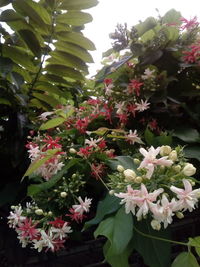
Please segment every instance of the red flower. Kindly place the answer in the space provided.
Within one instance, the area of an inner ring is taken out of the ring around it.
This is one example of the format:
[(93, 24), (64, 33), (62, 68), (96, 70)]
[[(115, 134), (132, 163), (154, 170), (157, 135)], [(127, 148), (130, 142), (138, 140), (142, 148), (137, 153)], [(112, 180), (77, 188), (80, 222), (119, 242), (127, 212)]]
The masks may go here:
[(60, 250), (61, 248), (65, 248), (64, 247), (65, 240), (55, 239), (54, 239), (52, 243), (53, 243), (54, 248), (53, 248), (52, 252)]
[(132, 113), (132, 114), (135, 118), (135, 114), (137, 110), (136, 111), (137, 106), (134, 104), (128, 104), (127, 107), (128, 112)]
[(87, 216), (83, 214), (78, 213), (80, 212), (74, 212), (76, 211), (72, 208), (70, 208), (69, 211), (71, 214), (67, 214), (64, 216), (69, 216), (70, 217), (72, 221), (76, 221), (77, 223), (82, 222), (83, 219), (86, 218), (87, 218)]
[(90, 99), (86, 102), (90, 105), (96, 105), (101, 104), (101, 101), (98, 99)]
[(48, 135), (47, 134), (46, 139), (41, 140), (47, 144), (46, 148), (48, 149), (61, 148), (63, 147), (59, 144), (58, 143), (61, 138), (57, 137), (56, 137), (55, 141), (52, 137)]
[(113, 80), (109, 78), (105, 79), (104, 80), (104, 84), (107, 86), (113, 83)]
[(124, 114), (117, 114), (118, 119), (119, 117), (120, 122), (124, 124), (125, 126), (128, 120), (128, 114), (126, 113), (122, 113)]
[(129, 92), (129, 94), (133, 93), (133, 89), (135, 93), (138, 97), (140, 94), (140, 88), (143, 84), (144, 83), (137, 81), (139, 80), (134, 79), (132, 80), (131, 80), (128, 86)]
[(25, 221), (24, 221), (20, 223), (20, 227), (17, 228), (17, 230), (21, 232), (20, 234), (23, 238), (27, 237), (31, 239), (31, 240), (36, 238), (37, 237), (39, 233), (38, 229), (35, 228), (37, 224), (38, 223), (33, 224), (31, 219), (26, 218)]
[(89, 123), (89, 119), (86, 117), (82, 119), (78, 119), (75, 124), (75, 128), (81, 133), (85, 133)]
[(183, 56), (183, 60), (187, 63), (196, 63), (199, 59), (200, 61), (200, 41), (199, 43), (191, 45), (190, 47), (189, 45), (189, 50), (187, 51), (183, 51), (183, 54), (185, 54), (185, 56)]
[(91, 148), (93, 148), (91, 146), (87, 146), (84, 148), (80, 148), (78, 152), (76, 153), (79, 155), (83, 157), (87, 158), (91, 155), (89, 154), (92, 154)]
[(179, 19), (185, 24), (181, 27), (182, 30), (187, 29), (189, 29), (199, 25), (198, 21), (197, 23), (197, 19), (196, 15), (193, 19), (189, 20), (188, 20), (184, 18)]
[(105, 165), (103, 164), (96, 164), (96, 166), (93, 162), (91, 165), (91, 176), (95, 177), (97, 181), (103, 174), (105, 169)]
[(57, 219), (56, 217), (54, 221), (49, 221), (49, 225), (50, 224), (57, 228), (62, 228), (63, 226), (66, 222), (65, 221), (60, 218), (62, 217), (58, 217)]
[(98, 146), (101, 150), (105, 149), (107, 145), (106, 146), (106, 141), (104, 140), (102, 140), (97, 144)]

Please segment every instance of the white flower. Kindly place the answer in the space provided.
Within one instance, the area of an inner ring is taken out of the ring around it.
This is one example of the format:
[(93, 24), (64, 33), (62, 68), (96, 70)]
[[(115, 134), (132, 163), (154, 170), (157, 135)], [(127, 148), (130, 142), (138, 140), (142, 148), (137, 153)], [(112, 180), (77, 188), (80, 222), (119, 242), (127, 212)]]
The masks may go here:
[(155, 166), (159, 165), (164, 166), (170, 166), (174, 163), (172, 161), (167, 159), (167, 156), (158, 159), (155, 157), (159, 154), (160, 150), (160, 147), (158, 147), (155, 149), (152, 145), (148, 150), (148, 151), (143, 148), (140, 148), (140, 152), (144, 157), (144, 158), (139, 167), (139, 168), (143, 168), (147, 169), (147, 173), (146, 176), (149, 180), (150, 179), (154, 171)]
[(46, 121), (48, 116), (52, 115), (53, 114), (55, 113), (53, 112), (45, 112), (43, 113), (39, 116), (37, 117), (41, 120)]
[(55, 239), (59, 238), (61, 240), (67, 237), (67, 234), (72, 232), (72, 230), (70, 226), (69, 227), (67, 222), (65, 222), (61, 228), (51, 227), (50, 230), (53, 235), (53, 239)]
[(135, 198), (139, 196), (140, 192), (140, 190), (133, 190), (131, 186), (129, 184), (127, 187), (127, 192), (125, 193), (120, 192), (119, 194), (115, 193), (115, 197), (116, 196), (123, 199), (121, 200), (120, 204), (124, 204), (125, 202), (125, 211), (127, 214), (131, 212), (135, 215), (135, 209), (137, 204), (135, 200)]
[(117, 165), (117, 171), (119, 172), (123, 172), (124, 171), (124, 167), (121, 165)]
[(87, 145), (88, 143), (88, 145), (93, 147), (97, 147), (97, 143), (99, 143), (102, 139), (103, 138), (95, 139), (91, 138), (89, 139), (85, 139), (85, 144)]
[(14, 209), (13, 213), (12, 211), (11, 211), (9, 216), (7, 217), (9, 221), (8, 220), (9, 227), (14, 228), (21, 222), (25, 220), (27, 218), (24, 216), (22, 216), (22, 212), (23, 212), (21, 205), (17, 206), (15, 206)]
[(52, 250), (53, 252), (54, 250), (53, 240), (52, 233), (49, 231), (47, 234), (44, 230), (40, 229), (39, 228), (41, 236), (40, 240), (38, 240), (34, 239), (33, 241), (34, 249), (38, 249), (38, 252), (42, 252), (40, 251), (45, 247), (46, 247)]
[(191, 176), (195, 174), (196, 173), (196, 169), (192, 164), (188, 163), (184, 166), (184, 167), (182, 171), (183, 171), (184, 175), (189, 176)]
[(149, 79), (155, 77), (153, 74), (155, 71), (156, 70), (150, 70), (148, 67), (146, 70), (145, 68), (144, 75), (141, 76), (143, 80)]
[(81, 215), (85, 212), (89, 212), (89, 210), (91, 203), (92, 199), (85, 197), (85, 198), (84, 202), (81, 197), (78, 197), (79, 203), (81, 204), (73, 205), (72, 207), (76, 213), (77, 212), (81, 214)]
[(170, 160), (175, 161), (177, 160), (177, 151), (176, 150), (172, 150), (169, 154), (169, 156), (168, 156)]
[(41, 154), (41, 152), (39, 148), (39, 146), (36, 146), (30, 145), (30, 149), (28, 150), (29, 156), (29, 157), (31, 160), (32, 161), (36, 160)]
[(192, 190), (192, 187), (189, 181), (185, 179), (183, 179), (184, 189), (175, 187), (176, 186), (171, 186), (170, 189), (172, 192), (176, 193), (177, 198), (179, 199), (176, 205), (176, 210), (181, 210), (183, 209), (184, 211), (188, 209), (191, 212), (194, 208), (195, 210), (195, 204), (197, 204), (198, 200), (199, 197), (200, 199), (200, 189), (198, 189)]
[(137, 130), (133, 130), (135, 131), (133, 133), (132, 130), (129, 130), (129, 134), (125, 136), (127, 141), (128, 141), (132, 144), (137, 143), (143, 144), (143, 143), (139, 137), (138, 138)]
[(110, 85), (105, 85), (105, 95), (110, 96), (113, 92), (112, 88), (114, 88), (114, 85), (112, 84), (108, 84)]
[(115, 108), (117, 109), (116, 114), (123, 114), (125, 110), (125, 102), (120, 102), (115, 104)]
[(141, 100), (141, 103), (135, 103), (136, 107), (135, 110), (139, 110), (137, 111), (142, 112), (148, 109), (149, 109), (150, 102), (149, 104), (146, 99), (145, 101)]
[(152, 220), (151, 223), (152, 228), (155, 230), (159, 231), (161, 229), (161, 225), (160, 222), (159, 222), (156, 220)]
[(165, 146), (161, 146), (160, 150), (160, 154), (161, 156), (165, 156), (169, 155), (169, 154), (172, 150), (170, 146), (166, 145)]

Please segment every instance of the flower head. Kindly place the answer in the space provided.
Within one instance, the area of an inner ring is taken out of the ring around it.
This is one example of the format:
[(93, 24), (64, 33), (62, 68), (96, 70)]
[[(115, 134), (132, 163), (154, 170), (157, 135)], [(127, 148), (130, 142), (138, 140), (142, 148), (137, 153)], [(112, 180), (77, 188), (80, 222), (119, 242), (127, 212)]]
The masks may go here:
[(85, 198), (84, 202), (83, 199), (80, 197), (78, 197), (78, 200), (80, 204), (73, 205), (72, 208), (73, 208), (75, 212), (77, 212), (82, 215), (85, 211), (86, 213), (89, 212), (89, 209), (91, 205), (92, 199), (85, 197)]

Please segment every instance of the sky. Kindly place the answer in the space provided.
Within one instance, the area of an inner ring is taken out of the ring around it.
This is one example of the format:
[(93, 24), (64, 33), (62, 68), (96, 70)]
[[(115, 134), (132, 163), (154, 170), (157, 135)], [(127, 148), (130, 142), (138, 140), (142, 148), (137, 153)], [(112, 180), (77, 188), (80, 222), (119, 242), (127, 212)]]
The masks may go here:
[(95, 45), (97, 50), (91, 53), (95, 62), (95, 63), (90, 65), (89, 69), (90, 75), (94, 75), (97, 70), (101, 68), (101, 59), (102, 53), (111, 48), (111, 43), (112, 41), (109, 37), (109, 33), (114, 32), (116, 27), (117, 23), (127, 23), (129, 29), (136, 24), (141, 20), (145, 20), (147, 17), (152, 16), (157, 17), (158, 13), (156, 12), (156, 8), (158, 9), (161, 16), (165, 14), (169, 10), (173, 8), (180, 12), (186, 19), (194, 18), (192, 17), (197, 16), (200, 21), (200, 0), (191, 0), (187, 1), (181, 0), (150, 0), (99, 0), (99, 4), (95, 7), (92, 8), (87, 11), (93, 16), (93, 20), (91, 23), (87, 24), (83, 34), (90, 39)]

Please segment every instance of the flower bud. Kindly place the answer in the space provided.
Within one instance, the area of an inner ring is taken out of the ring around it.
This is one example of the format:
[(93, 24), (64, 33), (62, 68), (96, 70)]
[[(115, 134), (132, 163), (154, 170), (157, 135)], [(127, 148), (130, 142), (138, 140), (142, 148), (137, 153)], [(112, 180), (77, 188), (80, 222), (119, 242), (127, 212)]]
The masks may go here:
[(177, 160), (177, 154), (176, 150), (172, 150), (169, 154), (169, 156), (168, 156), (170, 160), (175, 161)]
[(39, 215), (43, 215), (43, 210), (41, 209), (36, 209), (35, 212), (35, 214)]
[(165, 156), (169, 155), (172, 150), (170, 146), (166, 145), (165, 146), (161, 146), (160, 150), (160, 154), (161, 156)]
[(123, 173), (125, 177), (125, 179), (127, 182), (132, 181), (136, 178), (136, 174), (133, 170), (129, 169), (126, 169)]
[(50, 211), (48, 213), (49, 216), (52, 216), (53, 213)]
[(77, 152), (74, 148), (70, 148), (69, 151), (71, 154), (76, 154)]
[(176, 212), (176, 214), (177, 218), (181, 219), (184, 218), (184, 214), (181, 212)]
[(114, 190), (110, 190), (109, 193), (110, 195), (114, 195), (115, 191)]
[(75, 177), (77, 176), (75, 172), (72, 176), (72, 178), (77, 178)]
[(139, 185), (142, 181), (142, 177), (141, 176), (137, 176), (134, 181), (136, 182), (134, 183), (139, 183)]
[(156, 220), (152, 220), (151, 223), (152, 228), (155, 230), (159, 231), (161, 228), (161, 224)]
[(175, 165), (174, 167), (173, 165), (173, 170), (178, 173), (181, 171), (181, 166), (179, 165)]
[(65, 192), (61, 192), (60, 195), (63, 199), (64, 198), (67, 196), (67, 193)]
[(196, 173), (196, 169), (192, 164), (188, 163), (187, 163), (183, 169), (184, 170), (182, 170), (184, 175), (189, 176), (191, 176), (195, 174)]
[(118, 173), (119, 172), (123, 172), (125, 170), (123, 166), (122, 165), (118, 165), (117, 168)]
[(136, 165), (139, 165), (140, 164), (140, 160), (136, 158), (134, 158), (133, 161)]

